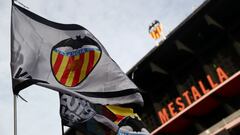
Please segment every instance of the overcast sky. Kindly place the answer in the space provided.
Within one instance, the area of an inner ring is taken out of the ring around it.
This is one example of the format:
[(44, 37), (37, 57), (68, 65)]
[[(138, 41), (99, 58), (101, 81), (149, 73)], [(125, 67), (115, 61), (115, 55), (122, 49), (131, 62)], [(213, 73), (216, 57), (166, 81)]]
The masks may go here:
[[(132, 67), (145, 55), (154, 47), (155, 43), (148, 33), (148, 25), (154, 20), (159, 20), (163, 25), (164, 31), (166, 35), (170, 32), (199, 6), (204, 0), (19, 0), (23, 3), (32, 11), (47, 19), (61, 23), (72, 23), (81, 25), (90, 30), (106, 48), (113, 59), (117, 62), (124, 72), (126, 72)], [(58, 95), (56, 92), (36, 86), (32, 86), (19, 93), (29, 102), (27, 103), (18, 98), (18, 135), (60, 135), (61, 131), (59, 111), (59, 102)], [(13, 135), (13, 97), (11, 87), (10, 58), (10, 17), (11, 5), (10, 0), (0, 0), (0, 52), (0, 135)]]

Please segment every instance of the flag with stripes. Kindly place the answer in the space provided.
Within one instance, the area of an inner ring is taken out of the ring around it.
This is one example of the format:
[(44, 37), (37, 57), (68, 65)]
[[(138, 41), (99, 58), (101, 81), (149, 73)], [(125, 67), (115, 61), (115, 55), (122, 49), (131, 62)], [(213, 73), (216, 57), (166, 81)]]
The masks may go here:
[[(78, 36), (76, 40), (71, 39), (71, 38), (63, 40), (53, 47), (51, 54), (51, 64), (53, 73), (57, 81), (63, 85), (70, 87), (72, 87), (76, 86), (84, 80), (97, 63), (100, 58), (101, 54), (100, 46), (99, 48), (96, 43), (96, 45), (86, 45), (83, 47), (78, 48), (74, 47), (79, 45), (82, 39)], [(77, 48), (73, 50), (72, 48)], [(94, 43), (94, 41), (91, 42)]]
[(159, 21), (155, 20), (149, 27), (149, 33), (153, 39), (157, 40), (158, 39), (162, 36), (163, 36), (162, 30), (163, 31), (162, 25)]
[(93, 122), (96, 121), (108, 126), (116, 132), (117, 131), (117, 127), (110, 118), (107, 117), (95, 110), (96, 105), (106, 105), (137, 104), (142, 105), (143, 101), (142, 97), (137, 87), (111, 58), (101, 43), (85, 28), (79, 25), (73, 24), (62, 24), (50, 21), (31, 12), (14, 3), (12, 4), (11, 24), (11, 67), (13, 91), (14, 94), (18, 95), (20, 91), (29, 86), (34, 84), (54, 90), (61, 93), (60, 99), (61, 105), (61, 115), (65, 120), (68, 126), (73, 126), (68, 123), (83, 123), (89, 120)]
[(115, 104), (125, 104), (132, 103), (143, 104), (143, 99), (136, 86), (111, 58), (102, 44), (85, 28), (79, 25), (73, 24), (62, 24), (50, 21), (35, 14), (27, 10), (16, 4), (13, 4), (12, 9), (11, 32), (11, 67), (13, 83), (13, 93), (18, 95), (19, 91), (33, 84), (49, 88), (56, 91), (88, 100), (90, 102), (104, 105)]

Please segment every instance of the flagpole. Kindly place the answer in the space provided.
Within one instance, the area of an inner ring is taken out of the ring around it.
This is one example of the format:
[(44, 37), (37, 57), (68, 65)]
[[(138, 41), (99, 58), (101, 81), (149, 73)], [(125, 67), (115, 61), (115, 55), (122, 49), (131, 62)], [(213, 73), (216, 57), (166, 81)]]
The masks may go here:
[(64, 127), (61, 121), (62, 133), (62, 135), (64, 135)]
[(14, 95), (14, 135), (17, 135), (17, 97), (18, 96)]
[[(14, 119), (14, 135), (17, 135), (17, 97), (14, 93), (13, 96), (13, 109), (14, 113), (13, 111), (14, 115), (13, 113), (14, 117), (13, 115)], [(11, 45), (12, 43), (12, 18), (11, 20)], [(11, 6), (13, 6), (15, 0), (11, 0)], [(12, 12), (11, 15), (12, 17)]]

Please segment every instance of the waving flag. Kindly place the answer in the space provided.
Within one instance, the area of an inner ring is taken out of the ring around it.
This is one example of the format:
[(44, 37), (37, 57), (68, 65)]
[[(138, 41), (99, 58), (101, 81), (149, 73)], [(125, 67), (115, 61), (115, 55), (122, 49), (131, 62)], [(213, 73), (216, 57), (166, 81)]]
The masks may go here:
[(103, 105), (112, 105), (131, 104), (133, 103), (143, 105), (143, 100), (138, 89), (134, 84), (111, 58), (101, 43), (86, 29), (80, 25), (70, 24), (61, 24), (50, 21), (43, 18), (13, 3), (12, 9), (11, 30), (11, 69), (12, 75), (13, 91), (16, 95), (25, 88), (33, 84), (41, 86), (60, 92), (60, 113), (65, 126), (75, 127), (80, 124), (90, 128), (94, 125), (90, 123), (100, 123), (116, 132), (118, 131), (118, 126), (112, 122), (117, 118)]
[(158, 20), (155, 20), (150, 24), (149, 29), (149, 33), (154, 40), (158, 40), (162, 39), (165, 40), (166, 39), (165, 35), (163, 31), (163, 29), (162, 22), (161, 24)]
[(49, 21), (13, 3), (12, 12), (12, 19), (11, 58), (11, 67), (13, 83), (13, 90), (16, 95), (19, 91), (30, 85), (34, 84), (42, 86), (67, 94), (79, 97), (87, 100), (92, 103), (96, 103), (104, 105), (109, 104), (122, 104), (133, 103), (142, 104), (143, 102), (141, 95), (139, 93), (138, 89), (135, 85), (125, 74), (119, 67), (110, 57), (105, 49), (97, 39), (86, 29), (80, 25), (70, 24), (61, 24)]

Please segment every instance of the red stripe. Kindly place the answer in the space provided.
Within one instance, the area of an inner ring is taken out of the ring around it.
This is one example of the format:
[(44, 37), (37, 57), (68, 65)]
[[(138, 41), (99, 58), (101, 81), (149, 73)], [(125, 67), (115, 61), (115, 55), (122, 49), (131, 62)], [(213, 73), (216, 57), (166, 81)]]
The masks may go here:
[(54, 75), (56, 75), (58, 71), (63, 59), (63, 55), (58, 53), (57, 56), (57, 58), (55, 64), (53, 66)]
[(118, 119), (114, 121), (119, 122), (125, 118), (125, 116), (123, 116), (115, 114), (117, 118)]
[(94, 53), (95, 55), (94, 51), (90, 51), (89, 54), (89, 61), (86, 73), (89, 74), (89, 73), (93, 67), (94, 65)]
[(81, 76), (81, 71), (84, 59), (84, 54), (81, 54), (79, 59), (76, 61), (79, 62), (77, 65), (75, 72), (74, 77), (72, 84), (72, 86), (76, 86), (79, 82), (80, 74)]
[(71, 65), (74, 61), (74, 56), (70, 56), (72, 57), (69, 57), (67, 65), (65, 68), (64, 72), (60, 80), (61, 83), (64, 84), (65, 84), (68, 78), (68, 76), (71, 70), (69, 67), (70, 65), (71, 67)]
[(112, 112), (105, 106), (101, 106), (101, 110), (102, 112), (101, 113), (110, 120), (112, 121), (116, 121), (117, 120), (117, 116)]

